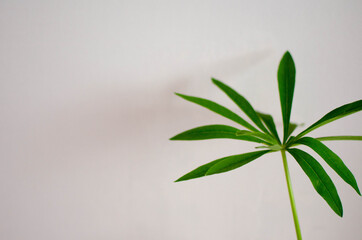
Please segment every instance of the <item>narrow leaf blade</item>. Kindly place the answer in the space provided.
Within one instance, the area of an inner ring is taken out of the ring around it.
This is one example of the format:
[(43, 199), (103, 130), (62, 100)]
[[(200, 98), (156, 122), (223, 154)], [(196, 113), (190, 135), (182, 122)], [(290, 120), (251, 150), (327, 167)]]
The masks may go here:
[(259, 138), (250, 135), (238, 134), (237, 133), (242, 131), (238, 129), (230, 126), (224, 125), (205, 125), (207, 126), (202, 126), (191, 129), (183, 132), (169, 139), (172, 140), (200, 140), (215, 139), (222, 138), (231, 139), (242, 140), (260, 143), (268, 144), (267, 142)]
[(189, 96), (185, 95), (177, 93), (175, 94), (186, 100), (197, 104), (206, 108), (239, 124), (253, 131), (258, 131), (258, 130), (238, 115), (233, 112), (225, 107), (214, 102), (210, 100), (191, 96)]
[(278, 142), (279, 144), (280, 142), (280, 141), (275, 124), (272, 116), (268, 114), (257, 112), (257, 113), (271, 133)]
[(184, 181), (197, 178), (203, 177), (209, 175), (214, 174), (216, 173), (209, 173), (209, 170), (216, 165), (224, 161), (228, 162), (233, 161), (239, 161), (243, 162), (243, 164), (239, 166), (239, 167), (263, 155), (270, 151), (258, 151), (260, 152), (255, 152), (230, 156), (221, 158), (208, 163), (203, 165), (184, 175), (175, 181), (176, 182)]
[(211, 162), (203, 165), (184, 175), (175, 181), (176, 182), (184, 181), (192, 179), (199, 178), (207, 175), (206, 174), (206, 173), (209, 169), (211, 167), (217, 163), (223, 160), (225, 158), (220, 158), (222, 159), (218, 159)]
[(290, 123), (288, 129), (288, 137), (291, 135), (298, 126), (298, 124), (294, 123)]
[(267, 133), (268, 132), (267, 130), (262, 123), (254, 109), (251, 105), (246, 99), (233, 89), (227, 85), (218, 80), (214, 79), (212, 79), (213, 83), (218, 87), (236, 103), (239, 107), (256, 125), (263, 131)]
[(362, 110), (362, 100), (359, 100), (348, 104), (346, 104), (331, 111), (324, 116), (305, 130), (299, 134), (297, 135), (296, 139), (300, 138), (306, 134), (326, 124), (341, 118), (357, 112)]
[(271, 136), (261, 132), (253, 132), (245, 130), (242, 130), (236, 133), (237, 136), (241, 136), (246, 135), (251, 136), (264, 140), (271, 145), (276, 144), (278, 144), (277, 140), (272, 137)]
[(280, 99), (281, 107), (282, 111), (284, 135), (283, 142), (287, 140), (289, 129), (290, 118), (292, 106), (294, 92), (296, 71), (293, 59), (290, 53), (287, 51), (282, 58), (278, 70), (278, 83)]
[(361, 195), (360, 191), (357, 184), (356, 180), (353, 174), (352, 173), (338, 156), (325, 145), (319, 141), (313, 138), (309, 137), (304, 137), (300, 139), (295, 143), (297, 143), (302, 144), (307, 146), (314, 150), (317, 154), (321, 156), (327, 163), (343, 180), (354, 188), (359, 195)]
[(343, 140), (347, 140), (358, 141), (362, 141), (362, 136), (325, 136), (327, 137), (322, 137), (314, 138), (320, 141), (326, 141)]
[(330, 178), (323, 168), (312, 156), (305, 152), (301, 150), (297, 149), (288, 149), (288, 151), (296, 160), (306, 174), (309, 178), (313, 185), (315, 189), (329, 205), (335, 213), (341, 217), (343, 216), (343, 208), (337, 191), (335, 186)]
[(264, 150), (262, 151), (257, 151), (238, 155), (230, 156), (225, 158), (221, 161), (218, 162), (209, 168), (209, 169), (206, 173), (206, 175), (209, 175), (221, 173), (233, 170), (242, 166), (256, 159), (269, 152), (271, 151), (267, 150)]

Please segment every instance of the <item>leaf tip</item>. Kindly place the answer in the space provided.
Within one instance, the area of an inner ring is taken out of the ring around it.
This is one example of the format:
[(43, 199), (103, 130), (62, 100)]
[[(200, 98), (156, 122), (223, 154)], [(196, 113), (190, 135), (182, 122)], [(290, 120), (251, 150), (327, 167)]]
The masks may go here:
[(343, 216), (343, 208), (341, 204), (338, 208), (338, 211), (336, 211), (337, 215), (342, 218)]
[(342, 219), (343, 217), (343, 211), (342, 211), (338, 214)]
[(177, 140), (176, 136), (177, 138), (177, 135), (168, 139), (172, 141), (173, 140)]
[(220, 84), (220, 81), (212, 77), (211, 79), (213, 83), (217, 85), (219, 82)]
[(190, 178), (186, 175), (188, 174), (182, 176), (173, 182), (176, 182), (174, 183), (184, 181), (186, 180), (189, 180)]
[(361, 195), (361, 193), (358, 187), (357, 186), (356, 192), (357, 192), (360, 197)]
[(281, 60), (281, 64), (282, 62), (287, 63), (292, 63), (294, 71), (295, 71), (294, 62), (293, 58), (290, 52), (288, 51), (286, 51), (283, 56)]
[(287, 50), (284, 54), (283, 58), (284, 57), (292, 58), (292, 56), (289, 50)]

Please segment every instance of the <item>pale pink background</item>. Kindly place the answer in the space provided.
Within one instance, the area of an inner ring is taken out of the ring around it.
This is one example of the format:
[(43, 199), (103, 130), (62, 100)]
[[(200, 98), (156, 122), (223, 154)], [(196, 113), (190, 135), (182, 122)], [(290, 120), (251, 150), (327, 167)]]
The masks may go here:
[[(214, 114), (174, 96), (173, 91), (213, 99), (240, 112), (210, 81), (211, 76), (219, 78), (239, 91), (259, 110), (276, 115), (277, 126), (282, 127), (277, 89), (276, 72), (280, 58), (287, 49), (291, 51), (297, 66), (297, 79), (292, 120), (309, 125), (333, 108), (361, 98), (362, 56), (362, 1), (145, 1), (27, 1), (1, 0), (0, 7), (0, 239), (9, 240), (64, 240), (118, 239), (135, 240), (234, 240), (238, 239), (283, 240), (296, 239), (281, 160), (278, 154), (267, 155), (233, 172), (182, 183), (172, 183), (176, 178), (202, 164), (220, 157), (254, 150), (252, 144), (229, 140), (197, 142), (169, 142), (168, 138), (183, 130), (211, 123), (234, 124)], [(341, 220), (316, 192), (298, 165), (289, 157), (294, 190), (304, 239), (361, 239), (362, 199), (328, 167), (323, 163), (336, 185), (344, 206), (344, 216)], [(328, 144), (348, 165), (362, 188), (362, 143), (333, 142)], [(361, 112), (316, 130), (312, 136), (322, 136), (328, 134), (362, 134)]]

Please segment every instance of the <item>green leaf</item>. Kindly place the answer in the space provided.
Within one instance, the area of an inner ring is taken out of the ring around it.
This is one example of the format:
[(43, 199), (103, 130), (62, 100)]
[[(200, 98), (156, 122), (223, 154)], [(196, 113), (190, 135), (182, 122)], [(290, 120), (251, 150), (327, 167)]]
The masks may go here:
[(278, 70), (278, 83), (280, 99), (283, 120), (284, 132), (283, 142), (285, 143), (287, 139), (289, 131), (289, 127), (291, 111), (292, 107), (293, 98), (295, 83), (295, 78), (296, 72), (294, 62), (291, 54), (287, 51), (282, 58)]
[(205, 125), (207, 126), (203, 126), (191, 129), (183, 132), (171, 138), (170, 140), (200, 140), (213, 139), (222, 138), (242, 140), (260, 143), (268, 144), (267, 142), (259, 138), (249, 135), (240, 134), (241, 130), (238, 129), (230, 126), (222, 125)]
[(261, 132), (252, 132), (244, 130), (241, 130), (236, 133), (237, 136), (242, 136), (247, 135), (251, 136), (264, 140), (270, 145), (277, 144), (276, 140), (272, 137), (271, 136)]
[(268, 149), (272, 151), (279, 151), (285, 149), (279, 144), (273, 144), (275, 145), (264, 146), (266, 145), (257, 146), (254, 148), (259, 149)]
[(206, 173), (206, 175), (209, 175), (221, 173), (233, 170), (242, 166), (256, 159), (269, 152), (271, 152), (269, 150), (265, 150), (263, 151), (259, 151), (241, 154), (240, 155), (236, 155), (223, 158), (222, 160), (212, 165)]
[(177, 95), (188, 101), (195, 103), (208, 109), (235, 122), (253, 131), (258, 131), (257, 129), (247, 122), (242, 118), (241, 117), (230, 110), (210, 100), (205, 99), (191, 96), (184, 95), (182, 94), (176, 93), (176, 95)]
[(324, 141), (341, 140), (347, 140), (362, 141), (362, 136), (325, 136), (327, 137), (322, 137), (314, 138), (320, 141)]
[(309, 178), (313, 185), (315, 189), (325, 200), (338, 216), (343, 217), (343, 208), (338, 194), (335, 186), (330, 178), (323, 168), (312, 156), (305, 152), (301, 150), (297, 149), (288, 149), (288, 151), (296, 160), (306, 174)]
[(338, 155), (337, 155), (321, 142), (313, 138), (309, 137), (304, 137), (295, 142), (297, 143), (305, 145), (311, 148), (312, 149), (325, 160), (330, 167), (335, 170), (336, 173), (346, 182), (354, 188), (359, 195), (361, 195), (355, 178), (351, 172), (339, 157)]
[(220, 158), (222, 159), (218, 159), (211, 162), (203, 165), (188, 173), (184, 175), (175, 181), (176, 182), (178, 182), (192, 179), (199, 178), (207, 175), (206, 174), (206, 173), (209, 169), (211, 167), (217, 163), (221, 161), (226, 158)]
[(280, 141), (276, 128), (273, 118), (271, 115), (258, 112), (257, 113), (271, 133), (277, 141), (279, 144), (280, 142)]
[[(214, 174), (219, 172), (217, 172), (213, 173), (208, 171), (215, 166), (220, 163), (225, 162), (222, 166), (227, 165), (229, 163), (234, 162), (235, 163), (231, 166), (235, 167), (226, 171), (229, 171), (236, 168), (246, 164), (270, 151), (256, 151), (258, 152), (253, 152), (249, 153), (230, 156), (221, 158), (213, 161), (209, 163), (205, 164), (186, 174), (175, 181), (176, 182), (188, 180), (202, 177), (208, 175)], [(229, 168), (231, 165), (229, 164)]]
[(271, 136), (261, 132), (251, 132), (246, 130), (243, 130), (239, 131), (235, 134), (238, 136), (248, 135), (251, 136), (264, 140), (272, 145), (274, 144), (278, 144), (277, 140), (275, 139)]
[(362, 100), (359, 100), (348, 104), (346, 104), (331, 111), (324, 116), (305, 130), (296, 136), (296, 140), (300, 138), (306, 134), (326, 124), (341, 118), (357, 112), (362, 110)]
[(265, 128), (257, 114), (254, 109), (248, 101), (242, 96), (230, 87), (218, 80), (214, 79), (212, 79), (213, 83), (217, 86), (227, 95), (232, 99), (247, 116), (263, 131), (266, 133), (268, 133), (267, 129)]
[(298, 126), (298, 124), (294, 123), (290, 123), (289, 125), (288, 132), (288, 136), (286, 137), (289, 137), (294, 131)]

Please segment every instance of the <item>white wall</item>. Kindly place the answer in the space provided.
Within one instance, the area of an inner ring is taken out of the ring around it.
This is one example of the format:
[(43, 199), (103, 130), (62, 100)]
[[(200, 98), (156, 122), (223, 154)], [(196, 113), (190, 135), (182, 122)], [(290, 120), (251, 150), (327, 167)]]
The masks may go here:
[[(0, 239), (14, 240), (27, 239), (92, 239), (167, 240), (206, 239), (210, 240), (233, 239), (295, 239), (295, 234), (281, 159), (278, 154), (271, 154), (232, 172), (181, 183), (172, 183), (176, 178), (202, 164), (220, 157), (254, 150), (253, 144), (229, 140), (197, 142), (171, 142), (167, 139), (180, 131), (204, 124), (230, 122), (176, 97), (173, 91), (214, 99), (234, 110), (239, 111), (209, 80), (212, 75), (237, 88), (257, 109), (277, 115), (277, 125), (281, 128), (281, 121), (276, 79), (276, 72), (280, 58), (287, 49), (291, 51), (297, 66), (297, 79), (292, 120), (309, 125), (333, 108), (361, 98), (362, 28), (361, 1), (87, 1), (4, 1), (0, 3), (0, 203)], [(361, 235), (362, 207), (361, 198), (323, 163), (337, 187), (344, 207), (344, 218), (339, 218), (316, 192), (302, 170), (290, 157), (290, 167), (303, 236), (307, 239), (357, 239)], [(361, 142), (335, 142), (327, 144), (346, 162), (362, 187)], [(312, 135), (362, 134), (361, 112), (314, 131)]]

